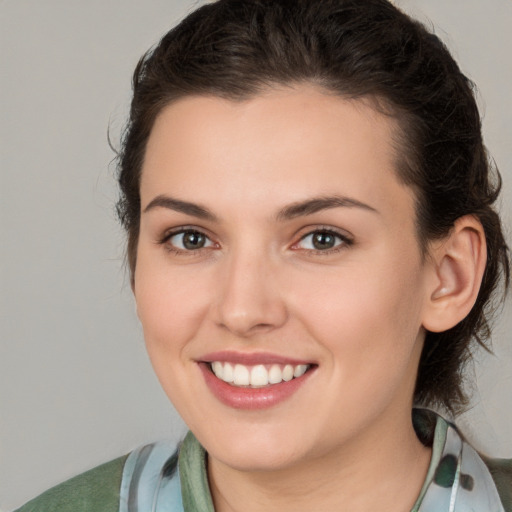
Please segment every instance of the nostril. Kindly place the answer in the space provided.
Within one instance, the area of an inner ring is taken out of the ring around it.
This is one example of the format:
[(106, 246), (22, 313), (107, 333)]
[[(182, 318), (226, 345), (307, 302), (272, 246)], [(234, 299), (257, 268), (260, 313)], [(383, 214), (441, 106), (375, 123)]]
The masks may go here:
[(227, 322), (220, 322), (220, 327), (240, 337), (249, 337), (255, 334), (269, 331), (275, 328), (276, 326), (272, 324), (268, 323), (255, 323), (235, 321), (229, 321)]

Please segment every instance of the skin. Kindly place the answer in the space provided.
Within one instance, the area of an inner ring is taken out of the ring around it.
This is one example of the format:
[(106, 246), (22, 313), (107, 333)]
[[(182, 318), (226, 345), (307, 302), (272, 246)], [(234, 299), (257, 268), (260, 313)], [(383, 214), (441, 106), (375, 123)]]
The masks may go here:
[[(432, 308), (432, 296), (449, 294), (450, 287), (440, 285), (440, 275), (452, 276), (453, 258), (448, 265), (421, 255), (415, 231), (414, 193), (397, 179), (393, 120), (376, 112), (366, 101), (347, 101), (306, 85), (294, 88), (272, 89), (249, 100), (234, 102), (214, 97), (186, 97), (166, 107), (156, 120), (147, 147), (141, 182), (141, 223), (133, 288), (150, 358), (162, 386), (184, 420), (208, 452), (208, 472), (217, 511), (299, 510), (404, 511), (411, 509), (421, 488), (431, 452), (417, 440), (410, 417), (415, 380), (426, 324), (447, 328), (439, 316), (450, 309), (446, 304)], [(251, 354), (265, 352), (309, 361), (317, 365), (308, 380), (288, 399), (268, 409), (252, 411), (232, 408), (220, 402), (208, 388), (197, 363), (204, 354), (221, 349)], [(284, 219), (277, 217), (280, 210), (301, 201), (333, 195), (347, 197), (366, 205), (333, 207)], [(211, 213), (212, 219), (150, 203), (162, 195), (195, 204)], [(165, 239), (169, 232), (185, 227), (204, 233), (208, 241), (201, 250), (185, 250), (181, 235)], [(326, 228), (340, 234), (333, 251), (314, 251), (309, 234)], [(469, 234), (463, 241), (479, 245)]]

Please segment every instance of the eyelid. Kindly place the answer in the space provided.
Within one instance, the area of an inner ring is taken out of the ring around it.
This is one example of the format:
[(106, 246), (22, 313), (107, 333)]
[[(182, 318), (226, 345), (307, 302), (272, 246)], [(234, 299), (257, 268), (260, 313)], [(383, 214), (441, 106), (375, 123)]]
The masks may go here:
[[(343, 230), (329, 226), (309, 226), (301, 230), (303, 232), (297, 242), (292, 243), (291, 249), (296, 250), (301, 250), (310, 253), (324, 254), (324, 255), (339, 251), (349, 246), (353, 245), (354, 241), (353, 236)], [(330, 249), (303, 249), (297, 246), (306, 238), (315, 234), (316, 233), (327, 233), (333, 235), (342, 241)]]
[[(189, 255), (196, 254), (205, 250), (209, 250), (213, 248), (217, 248), (218, 244), (214, 240), (212, 236), (208, 232), (208, 230), (192, 225), (187, 225), (183, 226), (179, 226), (172, 228), (166, 230), (162, 236), (157, 239), (157, 244), (166, 246), (169, 251), (180, 254)], [(187, 232), (192, 232), (200, 234), (206, 238), (211, 244), (206, 247), (201, 247), (194, 250), (182, 249), (171, 244), (169, 244), (170, 239), (177, 235), (182, 234)]]
[(180, 233), (191, 231), (200, 233), (207, 237), (211, 239), (212, 237), (207, 229), (194, 225), (181, 225), (165, 229), (162, 233), (158, 238), (158, 242), (163, 242), (173, 236)]

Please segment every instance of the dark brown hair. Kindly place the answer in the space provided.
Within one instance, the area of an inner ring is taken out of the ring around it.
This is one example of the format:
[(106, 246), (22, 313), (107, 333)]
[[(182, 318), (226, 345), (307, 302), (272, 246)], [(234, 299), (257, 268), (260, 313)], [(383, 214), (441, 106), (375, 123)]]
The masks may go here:
[(140, 216), (139, 184), (146, 144), (156, 117), (163, 107), (178, 98), (189, 95), (213, 95), (238, 101), (249, 98), (272, 86), (311, 83), (345, 98), (370, 98), (383, 111), (397, 119), (399, 125), (397, 175), (416, 192), (418, 236), (423, 250), (431, 240), (447, 236), (457, 219), (466, 214), (476, 215), (484, 227), (487, 243), (487, 264), (477, 301), (469, 315), (452, 329), (441, 333), (427, 333), (416, 384), (415, 401), (425, 405), (441, 406), (456, 412), (467, 400), (462, 384), (463, 367), (471, 355), (472, 340), (484, 345), (490, 334), (490, 321), (498, 285), (503, 282), (505, 291), (509, 280), (509, 258), (499, 217), (493, 208), (501, 186), (499, 174), (490, 161), (482, 141), (480, 116), (475, 101), (472, 82), (464, 76), (444, 45), (437, 37), (385, 0), (220, 0), (200, 7), (164, 36), (156, 47), (147, 52), (138, 63), (133, 78), (133, 101), (118, 160), (119, 181), (121, 192), (118, 208), (120, 219), (128, 234), (128, 260), (132, 276), (135, 268)]

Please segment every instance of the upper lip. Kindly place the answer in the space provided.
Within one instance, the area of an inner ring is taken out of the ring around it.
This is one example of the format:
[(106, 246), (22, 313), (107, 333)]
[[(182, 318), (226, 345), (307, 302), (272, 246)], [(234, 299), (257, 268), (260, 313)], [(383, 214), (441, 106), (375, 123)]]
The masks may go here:
[(234, 364), (239, 364), (251, 366), (261, 364), (303, 365), (314, 364), (313, 361), (294, 358), (267, 352), (257, 352), (249, 353), (245, 352), (229, 351), (219, 351), (206, 354), (198, 359), (199, 362), (205, 362), (210, 363), (215, 361), (228, 362)]

